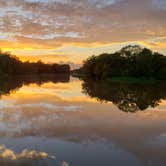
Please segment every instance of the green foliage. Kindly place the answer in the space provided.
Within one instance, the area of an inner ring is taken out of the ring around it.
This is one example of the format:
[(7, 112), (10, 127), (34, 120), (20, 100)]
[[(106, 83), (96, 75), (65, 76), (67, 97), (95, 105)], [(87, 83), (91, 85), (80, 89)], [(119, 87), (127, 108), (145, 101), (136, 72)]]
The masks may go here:
[(148, 77), (150, 78), (144, 77), (114, 77), (109, 80), (107, 81), (120, 83), (124, 83), (131, 84), (129, 83), (144, 84), (151, 84), (159, 82), (161, 82), (153, 78)]
[(159, 79), (166, 79), (166, 58), (165, 56), (155, 52), (155, 53), (150, 50), (146, 48), (142, 48), (136, 45), (132, 46), (130, 45), (123, 48), (119, 51), (112, 54), (102, 54), (98, 56), (93, 56), (86, 60), (83, 65), (82, 70), (83, 76), (88, 77), (96, 79), (105, 79), (115, 77), (145, 77)]
[(21, 62), (18, 58), (13, 56), (6, 52), (4, 53), (0, 51), (0, 75), (7, 75), (9, 76), (23, 74), (21, 75), (28, 74), (32, 74), (30, 75), (37, 74), (41, 74), (58, 73), (70, 73), (70, 67), (69, 65), (49, 64), (44, 64), (43, 62), (39, 61), (36, 63), (25, 62)]

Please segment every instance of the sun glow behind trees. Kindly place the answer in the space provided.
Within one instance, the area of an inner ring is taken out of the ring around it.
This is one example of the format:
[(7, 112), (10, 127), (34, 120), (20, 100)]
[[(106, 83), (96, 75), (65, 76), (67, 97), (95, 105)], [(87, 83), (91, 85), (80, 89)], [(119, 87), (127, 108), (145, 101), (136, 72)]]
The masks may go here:
[(11, 53), (18, 56), (22, 60), (37, 61), (41, 59), (45, 62), (68, 62), (76, 64), (80, 64), (82, 60), (84, 60), (93, 54), (100, 54), (104, 52), (111, 53), (121, 48), (125, 45), (132, 44), (140, 44), (160, 53), (165, 53), (166, 44), (166, 33), (165, 29), (166, 25), (165, 16), (165, 0), (150, 0), (146, 1), (126, 0), (125, 1), (119, 0), (93, 0), (91, 1), (87, 0), (73, 1), (75, 0), (67, 1), (51, 0), (47, 1), (41, 0), (22, 0), (18, 1), (12, 0), (8, 1), (2, 0), (0, 2), (0, 48), (4, 51), (11, 51)]

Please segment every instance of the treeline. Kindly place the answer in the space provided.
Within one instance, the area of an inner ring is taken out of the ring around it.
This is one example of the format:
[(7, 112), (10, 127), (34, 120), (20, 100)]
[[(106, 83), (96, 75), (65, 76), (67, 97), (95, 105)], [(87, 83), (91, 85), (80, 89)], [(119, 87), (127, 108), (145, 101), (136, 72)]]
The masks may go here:
[(63, 73), (70, 73), (70, 66), (66, 64), (61, 65), (57, 64), (44, 64), (43, 62), (39, 61), (35, 63), (28, 62), (24, 62), (20, 61), (17, 57), (13, 56), (9, 53), (0, 52), (0, 75), (10, 75), (8, 76), (15, 75), (25, 75), (42, 74), (46, 74)]
[(119, 51), (112, 54), (107, 54), (107, 53), (99, 55), (100, 56), (93, 56), (89, 58), (83, 63), (83, 68), (82, 66), (81, 71), (84, 77), (86, 77), (98, 79), (105, 79), (115, 77), (144, 77), (166, 80), (166, 57), (163, 55), (156, 52), (152, 52), (152, 51), (146, 48), (140, 48), (142, 47), (136, 45), (134, 46), (129, 45), (123, 48)]

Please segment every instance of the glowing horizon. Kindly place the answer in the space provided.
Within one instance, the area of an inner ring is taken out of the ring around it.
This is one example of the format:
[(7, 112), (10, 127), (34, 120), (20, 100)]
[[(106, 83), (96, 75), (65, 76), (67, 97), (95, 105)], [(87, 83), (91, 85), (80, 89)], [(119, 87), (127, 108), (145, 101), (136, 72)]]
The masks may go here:
[(3, 51), (8, 51), (17, 56), (23, 61), (29, 60), (30, 61), (36, 61), (41, 60), (47, 63), (57, 62), (58, 63), (68, 63), (75, 67), (80, 66), (83, 60), (92, 55), (97, 55), (104, 52), (113, 52), (128, 44), (138, 44), (156, 51), (166, 54), (166, 22), (165, 18), (166, 14), (166, 5), (165, 0), (148, 0), (144, 1), (128, 0), (76, 0), (46, 0), (48, 1), (40, 0), (9, 0), (11, 1), (1, 0), (0, 3), (0, 49)]

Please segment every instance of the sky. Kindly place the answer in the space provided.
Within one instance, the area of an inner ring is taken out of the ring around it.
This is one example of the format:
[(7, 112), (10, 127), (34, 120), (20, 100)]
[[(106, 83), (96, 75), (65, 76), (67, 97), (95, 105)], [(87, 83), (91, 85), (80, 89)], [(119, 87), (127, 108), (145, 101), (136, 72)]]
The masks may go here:
[(24, 61), (28, 60), (33, 61), (41, 60), (47, 63), (68, 63), (75, 68), (81, 65), (83, 60), (92, 55), (97, 55), (105, 52), (110, 53), (116, 51), (129, 44), (138, 44), (144, 47), (147, 47), (155, 51), (157, 51), (166, 55), (166, 0), (87, 0), (0, 0), (0, 49), (3, 51), (8, 51), (17, 56)]

